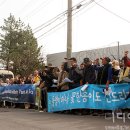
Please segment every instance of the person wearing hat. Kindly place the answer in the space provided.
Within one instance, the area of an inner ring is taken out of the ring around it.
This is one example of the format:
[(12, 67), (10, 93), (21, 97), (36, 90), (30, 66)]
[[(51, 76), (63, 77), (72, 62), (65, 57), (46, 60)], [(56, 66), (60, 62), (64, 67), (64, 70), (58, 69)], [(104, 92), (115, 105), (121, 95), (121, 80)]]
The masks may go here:
[(94, 84), (95, 82), (96, 77), (95, 72), (94, 66), (92, 66), (92, 63), (90, 59), (88, 58), (84, 58), (84, 65), (83, 78), (83, 84), (87, 84), (86, 83), (90, 84)]
[[(94, 67), (92, 64), (92, 61), (88, 58), (84, 58), (83, 61), (84, 66), (83, 71), (83, 82), (82, 80), (83, 85), (88, 84), (94, 84), (96, 79), (96, 75)], [(90, 112), (90, 109), (82, 109), (81, 112), (83, 115), (86, 114), (90, 114), (91, 110)]]

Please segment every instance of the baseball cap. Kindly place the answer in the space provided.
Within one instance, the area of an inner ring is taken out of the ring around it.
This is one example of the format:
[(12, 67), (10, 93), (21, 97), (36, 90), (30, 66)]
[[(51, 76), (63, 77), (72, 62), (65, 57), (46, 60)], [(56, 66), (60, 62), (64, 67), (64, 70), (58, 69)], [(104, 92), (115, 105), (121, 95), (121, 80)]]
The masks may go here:
[(86, 63), (90, 62), (90, 59), (88, 58), (84, 58), (83, 62), (84, 60), (84, 63)]
[(77, 61), (75, 57), (70, 57), (72, 58), (68, 59), (69, 60)]

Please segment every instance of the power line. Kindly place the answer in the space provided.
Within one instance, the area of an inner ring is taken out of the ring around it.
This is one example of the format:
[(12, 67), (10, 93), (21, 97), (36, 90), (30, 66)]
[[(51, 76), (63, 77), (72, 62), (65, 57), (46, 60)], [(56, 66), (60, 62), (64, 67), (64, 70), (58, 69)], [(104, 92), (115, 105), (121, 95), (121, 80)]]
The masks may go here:
[(23, 13), (23, 9), (25, 11), (26, 10), (28, 6), (32, 6), (30, 5), (35, 3), (34, 2), (32, 2), (36, 0), (32, 0), (28, 1), (26, 5), (21, 9), (20, 8), (20, 12), (19, 10), (17, 14), (19, 14)]
[(96, 4), (108, 12), (121, 19), (128, 23), (130, 23), (130, 21), (124, 18), (119, 15), (108, 9), (96, 2), (94, 1), (96, 0), (93, 0)]
[(90, 1), (86, 3), (81, 6), (83, 8), (79, 10), (72, 15), (75, 15), (76, 14), (89, 5), (89, 4), (93, 3), (94, 0), (90, 0)]
[[(52, 23), (54, 23), (56, 20), (60, 19), (63, 16), (67, 14), (67, 11), (69, 11), (67, 10), (59, 14), (50, 20), (48, 21), (47, 22), (35, 28), (35, 29), (33, 29), (33, 31), (36, 30), (34, 33), (38, 32), (44, 28), (52, 24)], [(74, 6), (72, 7), (72, 11), (76, 10), (78, 6), (79, 7), (79, 5), (81, 5), (81, 3), (82, 3), (87, 0), (83, 0)], [(49, 23), (49, 22), (51, 22)], [(46, 25), (46, 24), (48, 24)], [(39, 28), (41, 28), (39, 29)], [(76, 7), (76, 8), (75, 7)], [(45, 26), (44, 26), (45, 25)], [(43, 27), (42, 26), (43, 26)], [(38, 30), (37, 30), (38, 29)]]
[[(38, 32), (44, 28), (50, 25), (60, 18), (62, 17), (60, 16), (65, 16), (63, 15), (67, 14), (67, 11), (62, 12), (64, 13), (59, 14), (55, 17), (43, 24), (34, 29), (33, 28), (34, 33)], [(44, 25), (45, 25), (45, 26), (44, 27)], [(43, 26), (43, 27), (42, 28), (42, 26)], [(39, 28), (40, 28), (40, 29), (39, 30)], [(36, 31), (35, 32), (35, 30), (36, 30)]]
[[(96, 4), (93, 5), (85, 10), (84, 13), (94, 7)], [(84, 4), (84, 5), (82, 9), (84, 9), (87, 5)], [(102, 1), (104, 0), (99, 0), (98, 3)], [(75, 13), (76, 15), (80, 10)], [(91, 2), (91, 1), (90, 0), (90, 2)], [(80, 15), (81, 17), (81, 14)], [(77, 16), (78, 18), (78, 15)]]
[[(43, 36), (57, 27), (66, 21), (68, 19), (66, 19), (64, 20), (55, 26), (44, 33), (38, 37), (36, 38), (38, 39)], [(93, 2), (90, 2), (86, 4), (88, 4), (88, 5), (92, 3)], [(76, 13), (72, 15), (72, 16), (79, 12), (78, 10)], [(86, 0), (82, 0), (84, 1)], [(94, 0), (90, 0), (92, 1)], [(85, 3), (84, 5), (86, 5)], [(83, 8), (82, 7), (82, 9), (83, 9)], [(80, 9), (80, 11), (81, 11), (81, 10)]]
[[(68, 19), (66, 19), (64, 20), (55, 26), (44, 33), (38, 37), (36, 38), (38, 39), (43, 36), (57, 27), (66, 21)], [(85, 6), (85, 7), (92, 3), (94, 1), (92, 0), (88, 2), (81, 6)], [(73, 16), (83, 9), (85, 8), (83, 8), (81, 9), (72, 15)], [(84, 1), (86, 0), (82, 0)]]
[(55, 26), (44, 33), (38, 37), (36, 38), (38, 39), (46, 34), (60, 25), (66, 21), (68, 19), (65, 19), (65, 20), (61, 22)]
[[(62, 23), (61, 24), (59, 24), (59, 26), (56, 27), (54, 29), (56, 30), (52, 30), (50, 31), (51, 32), (53, 33), (55, 32), (64, 26), (66, 25), (65, 21), (67, 21), (67, 19), (66, 18), (64, 22), (62, 21)], [(42, 40), (44, 38), (43, 36), (39, 37), (38, 40)], [(44, 35), (47, 35), (49, 32)], [(61, 26), (60, 26), (61, 25)]]
[[(109, 12), (116, 16), (129, 23), (130, 23), (130, 21), (129, 21), (126, 19), (122, 17), (111, 11), (107, 9), (101, 5), (99, 4), (100, 0), (97, 4), (97, 2), (94, 1), (96, 0), (91, 0), (89, 3), (90, 3), (94, 2), (97, 6), (98, 5)], [(38, 37), (39, 38), (43, 36), (55, 28), (60, 25), (68, 19), (65, 19), (65, 20), (55, 26), (43, 34)], [(87, 3), (84, 4), (80, 6), (82, 6), (82, 9), (79, 10), (72, 15), (75, 15), (76, 14), (80, 11), (87, 6), (88, 3)]]
[(45, 1), (41, 1), (43, 2), (41, 3), (34, 9), (23, 18), (24, 19), (31, 17), (35, 14), (38, 9), (39, 11), (39, 7), (41, 10), (41, 7), (46, 6), (47, 2), (51, 0), (43, 0)]
[[(39, 11), (44, 8), (48, 6), (47, 5), (51, 2), (53, 1), (51, 0), (49, 0), (45, 2), (43, 6), (41, 3), (41, 6), (34, 11), (33, 10), (32, 15), (29, 16), (31, 17), (35, 15), (38, 14)], [(33, 12), (34, 12), (34, 13), (33, 14)]]
[[(96, 4), (87, 9), (87, 11), (94, 7)], [(61, 27), (57, 29), (54, 31), (52, 32), (54, 32), (61, 28), (62, 26)], [(76, 15), (79, 11), (78, 11), (74, 14), (72, 15)], [(97, 1), (100, 2), (104, 0), (99, 0), (101, 1)], [(39, 40), (43, 39), (41, 38), (42, 39), (37, 39)], [(83, 6), (82, 10), (84, 8)], [(86, 8), (86, 5), (85, 6)], [(66, 20), (67, 20), (67, 19), (66, 18)], [(65, 22), (65, 21), (64, 20), (64, 22)], [(63, 23), (63, 22), (62, 21), (62, 23)], [(65, 24), (64, 23), (64, 25), (65, 25)]]

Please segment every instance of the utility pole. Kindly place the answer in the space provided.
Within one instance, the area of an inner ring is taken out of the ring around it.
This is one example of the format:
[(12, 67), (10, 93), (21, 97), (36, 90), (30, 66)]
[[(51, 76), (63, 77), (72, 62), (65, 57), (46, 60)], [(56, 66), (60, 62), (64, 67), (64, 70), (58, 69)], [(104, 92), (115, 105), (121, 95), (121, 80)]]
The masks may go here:
[(70, 58), (71, 57), (72, 49), (72, 0), (68, 0), (68, 6), (67, 19), (67, 58)]

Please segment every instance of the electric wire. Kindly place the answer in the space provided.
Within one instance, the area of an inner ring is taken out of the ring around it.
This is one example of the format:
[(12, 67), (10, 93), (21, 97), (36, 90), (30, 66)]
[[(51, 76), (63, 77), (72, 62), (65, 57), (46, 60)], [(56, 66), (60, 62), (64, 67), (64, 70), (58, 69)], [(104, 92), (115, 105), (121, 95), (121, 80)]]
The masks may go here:
[(29, 18), (37, 14), (39, 11), (47, 6), (49, 2), (52, 2), (52, 0), (45, 0), (47, 1), (43, 1), (42, 4), (41, 2), (39, 6), (34, 9), (23, 18), (24, 19)]
[[(38, 39), (43, 36), (57, 27), (66, 21), (68, 20), (66, 19), (64, 20), (50, 29), (41, 35), (36, 38)], [(85, 7), (92, 3), (94, 1), (92, 0), (88, 3), (88, 2), (84, 4), (85, 6)], [(78, 10), (77, 12), (72, 15), (73, 16), (79, 12)], [(79, 10), (81, 11), (83, 9), (85, 9), (83, 8), (81, 9)]]
[(130, 23), (130, 21), (124, 18), (110, 10), (101, 5), (94, 0), (93, 0), (95, 3), (96, 4), (100, 7), (107, 11), (108, 12), (121, 19), (128, 23)]
[[(97, 2), (99, 3), (95, 2), (95, 0), (91, 0), (91, 2), (90, 0), (88, 4), (88, 2), (82, 5), (82, 9), (79, 10), (72, 15), (73, 16), (83, 9), (87, 6), (93, 2), (97, 5), (103, 8), (111, 13), (116, 16), (129, 23), (130, 23), (130, 21), (129, 21), (126, 19), (120, 16), (113, 12), (108, 9), (107, 9), (101, 5), (100, 6), (99, 2)], [(67, 19), (65, 19), (65, 20), (55, 26), (44, 33), (38, 37), (36, 38), (39, 38), (43, 36), (54, 29), (58, 26), (65, 22)], [(41, 30), (42, 30), (42, 29), (41, 28)]]
[[(65, 10), (65, 11), (59, 14), (45, 23), (39, 26), (34, 29), (33, 28), (34, 33), (38, 32), (44, 28), (50, 25), (56, 21), (57, 20), (61, 18), (61, 17), (66, 15), (68, 11), (69, 10)], [(76, 7), (82, 3), (83, 2), (87, 0), (82, 0), (82, 1), (72, 7), (72, 11), (76, 10), (75, 9), (75, 7)], [(49, 24), (49, 22), (50, 22), (50, 23)], [(47, 24), (47, 25), (46, 26), (46, 24)], [(45, 25), (45, 26), (44, 27), (44, 25)], [(43, 27), (42, 28), (42, 26), (43, 26)], [(39, 30), (39, 28), (40, 28), (40, 29)], [(35, 32), (35, 30), (36, 30), (36, 31)]]

